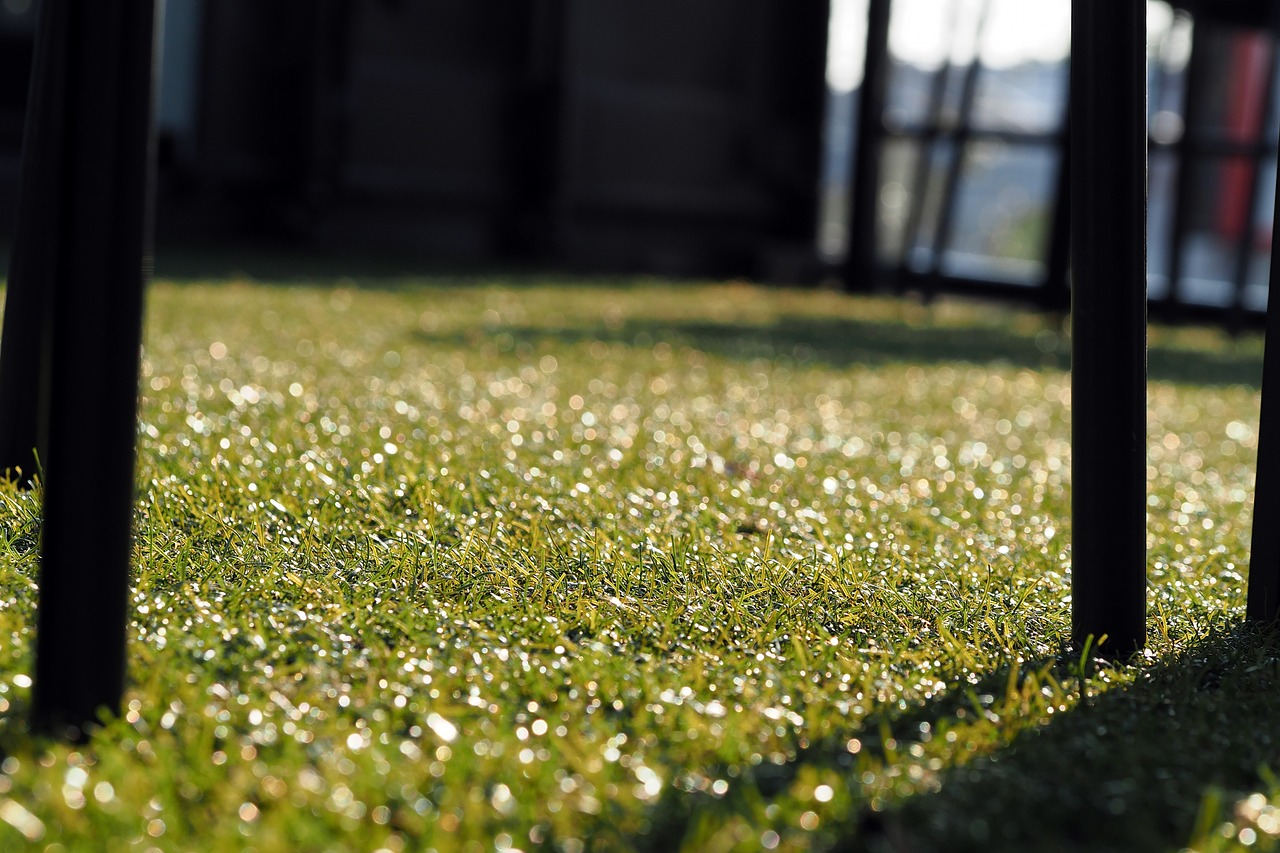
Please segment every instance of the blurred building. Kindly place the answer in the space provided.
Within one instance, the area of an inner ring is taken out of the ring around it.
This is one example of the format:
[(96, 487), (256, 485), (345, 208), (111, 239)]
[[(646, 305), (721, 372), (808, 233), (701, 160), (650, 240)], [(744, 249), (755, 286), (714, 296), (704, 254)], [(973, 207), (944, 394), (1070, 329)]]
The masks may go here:
[[(161, 239), (213, 242), (250, 239), (329, 247), (386, 247), (430, 257), (529, 261), (594, 269), (795, 279), (824, 269), (841, 273), (851, 288), (1005, 294), (1061, 309), (1067, 301), (1066, 138), (1070, 0), (649, 0), (166, 0), (159, 110)], [(1149, 0), (1150, 136), (1150, 293), (1156, 310), (1175, 314), (1227, 308), (1236, 318), (1257, 314), (1266, 302), (1280, 109), (1279, 3), (1269, 0)], [(38, 0), (0, 0), (0, 243), (12, 223), (23, 110)], [(864, 98), (865, 56), (877, 38), (884, 58), (874, 99)], [(867, 31), (873, 8), (883, 13), (881, 31)]]
[[(166, 0), (160, 108), (160, 237), (255, 237), (325, 245), (391, 247), (432, 256), (530, 259), (612, 270), (644, 269), (675, 273), (760, 274), (811, 256), (820, 171), (827, 13), (825, 0), (797, 5), (783, 0), (656, 0), (643, 4), (614, 0)], [(34, 0), (3, 0), (0, 4), (0, 209), (10, 215), (35, 8)]]

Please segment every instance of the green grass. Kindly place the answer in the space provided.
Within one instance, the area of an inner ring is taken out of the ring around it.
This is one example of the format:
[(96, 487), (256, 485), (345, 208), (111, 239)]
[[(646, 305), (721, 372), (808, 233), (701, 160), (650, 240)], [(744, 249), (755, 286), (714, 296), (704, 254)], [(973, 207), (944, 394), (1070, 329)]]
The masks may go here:
[(1144, 658), (1110, 666), (1069, 653), (1069, 385), (1063, 328), (1042, 317), (953, 302), (931, 306), (727, 284), (375, 278), (301, 284), (162, 282), (152, 289), (143, 375), (131, 677), (124, 714), (77, 747), (26, 732), (36, 591), (37, 495), (0, 490), (0, 849), (82, 850), (905, 850), (1275, 848), (1280, 834), (1280, 703), (1275, 638), (1241, 628), (1254, 463), (1261, 343), (1196, 329), (1155, 330), (1150, 403), (1150, 645)]

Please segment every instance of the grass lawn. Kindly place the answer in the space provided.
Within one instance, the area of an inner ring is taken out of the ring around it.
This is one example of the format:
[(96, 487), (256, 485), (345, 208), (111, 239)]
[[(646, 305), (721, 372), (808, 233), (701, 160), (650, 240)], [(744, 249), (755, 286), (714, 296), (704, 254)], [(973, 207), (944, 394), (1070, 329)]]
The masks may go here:
[(1192, 329), (1154, 331), (1150, 404), (1150, 643), (1145, 658), (1124, 666), (1097, 665), (1069, 652), (1069, 386), (1063, 329), (1045, 317), (958, 303), (919, 305), (726, 283), (377, 278), (306, 283), (162, 281), (152, 289), (144, 365), (130, 686), (126, 714), (77, 747), (27, 734), (39, 516), (37, 496), (0, 487), (0, 849), (216, 851), (425, 850), (1164, 850), (1280, 847), (1280, 683), (1276, 639), (1241, 628), (1250, 523), (1261, 341)]

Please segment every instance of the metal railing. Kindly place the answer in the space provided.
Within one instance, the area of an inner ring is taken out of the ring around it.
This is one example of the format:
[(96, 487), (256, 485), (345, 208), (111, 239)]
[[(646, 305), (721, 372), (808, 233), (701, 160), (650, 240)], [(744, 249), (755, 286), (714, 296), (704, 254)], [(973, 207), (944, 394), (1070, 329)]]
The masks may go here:
[[(1015, 69), (987, 67), (981, 48), (958, 58), (946, 47), (938, 67), (924, 67), (892, 52), (889, 40), (895, 5), (889, 0), (869, 0), (867, 56), (853, 146), (846, 257), (841, 269), (848, 289), (978, 293), (1065, 310), (1068, 302), (1068, 127), (1066, 59), (1029, 62)], [(1205, 318), (1238, 326), (1261, 322), (1265, 307), (1274, 177), (1280, 116), (1280, 6), (1241, 0), (1218, 4), (1181, 0), (1166, 9), (1146, 48), (1150, 66), (1144, 83), (1149, 93), (1150, 205), (1149, 243), (1151, 314), (1174, 319)], [(969, 244), (993, 229), (973, 214), (999, 206), (993, 197), (1009, 188), (1023, 194), (1022, 207), (1003, 213), (1024, 238), (1013, 253), (994, 246), (975, 252)], [(1042, 107), (1030, 122), (1012, 117), (1020, 105), (983, 102), (978, 93), (1010, 79), (1029, 82)], [(992, 0), (975, 0), (973, 18), (951, 20), (950, 32), (980, 45), (993, 8)], [(938, 7), (959, 11), (960, 1)], [(890, 211), (885, 198), (895, 200), (898, 212)]]

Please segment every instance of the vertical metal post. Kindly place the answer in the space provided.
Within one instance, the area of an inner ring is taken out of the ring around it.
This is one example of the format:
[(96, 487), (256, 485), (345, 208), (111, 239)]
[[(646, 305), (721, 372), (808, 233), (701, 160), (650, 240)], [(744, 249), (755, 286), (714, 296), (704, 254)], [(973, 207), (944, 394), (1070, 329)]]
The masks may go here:
[(875, 286), (878, 275), (878, 231), (879, 167), (884, 125), (884, 110), (890, 59), (888, 41), (891, 0), (869, 0), (868, 21), (864, 74), (859, 96), (856, 141), (853, 151), (849, 238), (843, 276), (846, 290), (870, 290)]
[(925, 293), (932, 294), (943, 271), (943, 260), (952, 239), (958, 203), (957, 195), (964, 169), (966, 152), (969, 145), (972, 128), (972, 113), (976, 97), (978, 80), (982, 71), (981, 53), (991, 8), (991, 0), (985, 0), (980, 9), (975, 31), (975, 44), (973, 57), (963, 76), (961, 93), (953, 136), (954, 154), (949, 164), (945, 178), (939, 217), (934, 240), (935, 249), (932, 255), (931, 271)]
[[(44, 23), (61, 14), (57, 8), (41, 8), (24, 126), (19, 212), (11, 255), (0, 344), (0, 476), (30, 485), (37, 473), (37, 459), (45, 454), (41, 439), (44, 433), (42, 387), (47, 384), (45, 350), (53, 288), (47, 285), (58, 256), (57, 231), (57, 207), (51, 200), (60, 193), (57, 141), (64, 132), (63, 102), (67, 85), (64, 68), (55, 49), (56, 27)], [(43, 188), (27, 187), (36, 180)]]
[(1046, 275), (1041, 287), (1040, 304), (1044, 309), (1065, 315), (1069, 311), (1070, 291), (1068, 279), (1071, 239), (1070, 161), (1069, 142), (1071, 138), (1070, 104), (1069, 98), (1063, 109), (1061, 134), (1058, 145), (1061, 156), (1057, 172), (1053, 211), (1046, 249)]
[[(1248, 586), (1247, 619), (1256, 622), (1274, 622), (1280, 615), (1280, 517), (1280, 449), (1274, 437), (1280, 426), (1280, 288), (1276, 284), (1280, 271), (1280, 234), (1274, 230), (1280, 226), (1280, 194), (1278, 194), (1276, 208), (1273, 212), (1273, 234), (1267, 308), (1263, 379), (1258, 444), (1254, 510)], [(1280, 171), (1277, 175), (1277, 193), (1280, 193)]]
[[(32, 715), (35, 728), (59, 734), (81, 732), (105, 711), (116, 712), (123, 692), (135, 449), (137, 390), (145, 257), (149, 251), (152, 146), (151, 118), (155, 0), (43, 0), (40, 13), (34, 83), (21, 176), (18, 237), (13, 250), (9, 304), (5, 319), (4, 377), (20, 376), (24, 411), (3, 410), (4, 418), (21, 418), (26, 436), (42, 430), (37, 442), (44, 451), (44, 513)], [(15, 343), (8, 335), (12, 329), (26, 329)]]
[[(1054, 203), (1050, 229), (1047, 239), (1045, 277), (1040, 286), (1039, 304), (1043, 309), (1061, 314), (1067, 313), (1070, 299), (1068, 276), (1070, 261), (1070, 156), (1064, 144), (1061, 150), (1062, 156), (1056, 176)], [(1062, 140), (1070, 140), (1070, 124), (1068, 116), (1064, 121)]]
[(1072, 28), (1070, 162), (1073, 292), (1072, 298), (1073, 638), (1078, 645), (1091, 641), (1105, 654), (1122, 657), (1143, 647), (1145, 639), (1146, 593), (1145, 513), (1146, 417), (1146, 0), (1073, 0)]
[[(925, 202), (930, 192), (931, 177), (937, 156), (944, 140), (950, 141), (948, 133), (943, 130), (943, 114), (951, 73), (955, 68), (950, 50), (933, 76), (928, 105), (926, 125), (919, 139), (919, 151), (910, 191), (911, 204), (904, 233), (903, 245), (898, 261), (898, 266), (909, 269), (912, 265), (911, 258), (919, 243), (924, 221)], [(953, 32), (958, 31), (962, 5), (953, 1), (946, 28)], [(931, 270), (936, 273), (939, 250), (937, 244), (935, 227), (931, 246), (926, 247), (929, 253)]]
[(1195, 182), (1198, 167), (1206, 160), (1201, 129), (1204, 125), (1202, 115), (1207, 97), (1206, 90), (1213, 78), (1207, 47), (1214, 23), (1207, 15), (1196, 19), (1194, 39), (1184, 78), (1183, 109), (1184, 131), (1172, 148), (1177, 159), (1172, 230), (1168, 244), (1169, 285), (1161, 301), (1166, 316), (1180, 314), (1185, 306), (1181, 289), (1184, 267), (1182, 250), (1191, 231), (1197, 193)]

